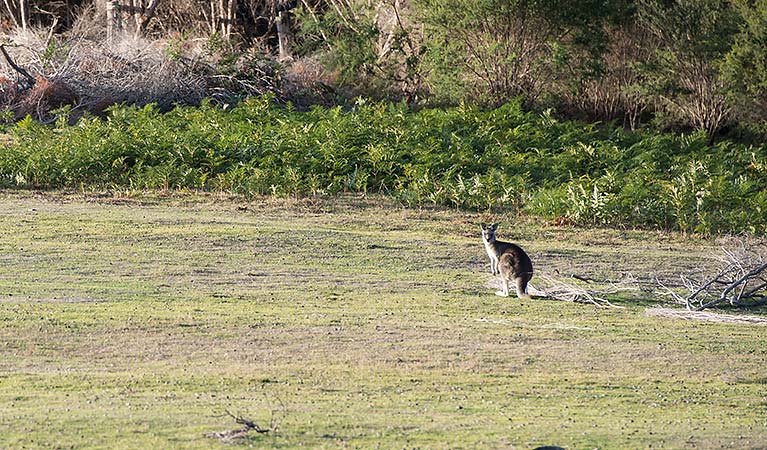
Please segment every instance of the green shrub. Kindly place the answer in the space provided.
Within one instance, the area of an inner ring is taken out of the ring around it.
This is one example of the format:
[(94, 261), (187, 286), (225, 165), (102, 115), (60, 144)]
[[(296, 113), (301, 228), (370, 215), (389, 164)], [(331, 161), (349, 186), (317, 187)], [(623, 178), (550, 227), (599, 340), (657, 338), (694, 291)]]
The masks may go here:
[(226, 191), (241, 195), (332, 195), (343, 192), (379, 192), (393, 195), (406, 205), (440, 204), (458, 208), (534, 215), (549, 219), (562, 218), (580, 225), (648, 227), (703, 233), (750, 231), (767, 233), (767, 147), (752, 147), (725, 142), (709, 147), (704, 133), (685, 135), (631, 133), (610, 126), (558, 121), (550, 114), (524, 113), (519, 102), (512, 102), (490, 111), (464, 105), (453, 108), (412, 111), (404, 105), (359, 101), (351, 110), (317, 108), (304, 112), (276, 105), (269, 96), (246, 101), (233, 108), (222, 108), (206, 102), (199, 108), (180, 106), (164, 114), (156, 106), (111, 108), (107, 120), (85, 117), (72, 127), (62, 120), (48, 127), (26, 118), (9, 129), (12, 142), (0, 151), (0, 184), (7, 187), (42, 188), (79, 188), (83, 186), (129, 189), (196, 189)]

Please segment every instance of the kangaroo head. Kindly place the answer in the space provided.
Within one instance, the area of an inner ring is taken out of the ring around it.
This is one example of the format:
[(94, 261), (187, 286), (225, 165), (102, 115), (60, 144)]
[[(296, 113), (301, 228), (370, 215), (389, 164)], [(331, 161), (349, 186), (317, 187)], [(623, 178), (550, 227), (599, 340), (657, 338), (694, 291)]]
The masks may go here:
[(481, 225), (483, 241), (490, 243), (495, 242), (496, 238), (496, 232), (498, 225), (497, 223), (491, 224), (486, 224), (482, 223)]

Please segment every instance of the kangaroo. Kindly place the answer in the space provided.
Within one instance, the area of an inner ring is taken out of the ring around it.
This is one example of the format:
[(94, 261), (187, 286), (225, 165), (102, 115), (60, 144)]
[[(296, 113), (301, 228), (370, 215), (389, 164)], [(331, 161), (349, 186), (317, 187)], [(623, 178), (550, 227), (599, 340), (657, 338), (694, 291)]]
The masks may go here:
[(521, 299), (532, 299), (527, 292), (528, 284), (533, 275), (533, 265), (528, 255), (522, 248), (512, 243), (498, 241), (496, 237), (497, 223), (489, 225), (481, 224), (483, 242), (490, 260), (491, 273), (495, 275), (500, 274), (503, 290), (495, 293), (505, 297), (509, 295), (509, 282), (515, 281), (517, 297)]

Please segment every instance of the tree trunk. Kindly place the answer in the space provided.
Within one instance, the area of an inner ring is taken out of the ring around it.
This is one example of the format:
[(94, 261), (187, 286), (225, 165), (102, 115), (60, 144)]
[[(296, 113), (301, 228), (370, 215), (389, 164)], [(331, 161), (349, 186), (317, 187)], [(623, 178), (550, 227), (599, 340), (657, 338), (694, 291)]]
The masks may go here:
[(226, 18), (226, 23), (224, 36), (228, 41), (231, 37), (232, 31), (234, 23), (236, 18), (237, 4), (237, 0), (229, 0), (227, 9)]
[(122, 22), (118, 0), (106, 0), (107, 36), (108, 40), (113, 40), (122, 29)]
[(218, 12), (217, 16), (220, 27), (219, 33), (220, 32), (222, 36), (226, 36), (226, 15), (225, 13), (227, 9), (226, 6), (226, 0), (219, 0), (218, 8)]
[(132, 15), (133, 23), (133, 27), (134, 37), (138, 38), (141, 34), (141, 29), (140, 31), (143, 15), (143, 0), (130, 0), (130, 15)]
[(289, 11), (278, 11), (275, 22), (277, 30), (279, 46), (279, 60), (287, 60), (292, 59), (292, 53), (291, 49), (294, 36), (291, 27), (290, 15)]
[(28, 0), (19, 0), (19, 8), (21, 24), (23, 30), (27, 30), (29, 19), (29, 7)]

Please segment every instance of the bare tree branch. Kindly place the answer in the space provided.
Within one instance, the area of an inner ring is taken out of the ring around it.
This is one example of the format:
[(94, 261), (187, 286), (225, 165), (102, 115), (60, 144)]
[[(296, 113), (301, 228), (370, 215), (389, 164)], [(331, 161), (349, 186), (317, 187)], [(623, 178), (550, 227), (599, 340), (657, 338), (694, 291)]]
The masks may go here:
[[(729, 293), (741, 286), (745, 287), (746, 283), (755, 276), (767, 270), (767, 262), (761, 265), (752, 269), (744, 275), (739, 278), (728, 285), (716, 300), (711, 301), (700, 306), (695, 310), (699, 311), (718, 304), (729, 299), (731, 304), (738, 305), (746, 298), (750, 298), (754, 295), (747, 297), (743, 297), (743, 290), (742, 288), (740, 294), (730, 298)], [(764, 297), (760, 295), (759, 297)]]
[(701, 281), (696, 280), (692, 277), (681, 275), (683, 287), (690, 293), (686, 296), (681, 295), (658, 280), (655, 281), (663, 290), (662, 295), (670, 295), (678, 302), (684, 304), (688, 310), (694, 309), (700, 311), (726, 302), (734, 306), (755, 306), (767, 303), (767, 248), (764, 242), (740, 240), (729, 248), (722, 248), (721, 267), (715, 274)]
[(4, 45), (0, 43), (0, 50), (7, 62), (14, 70), (25, 78), (29, 83), (29, 87), (34, 86), (37, 80), (24, 69), (16, 64), (12, 59), (8, 53)]

